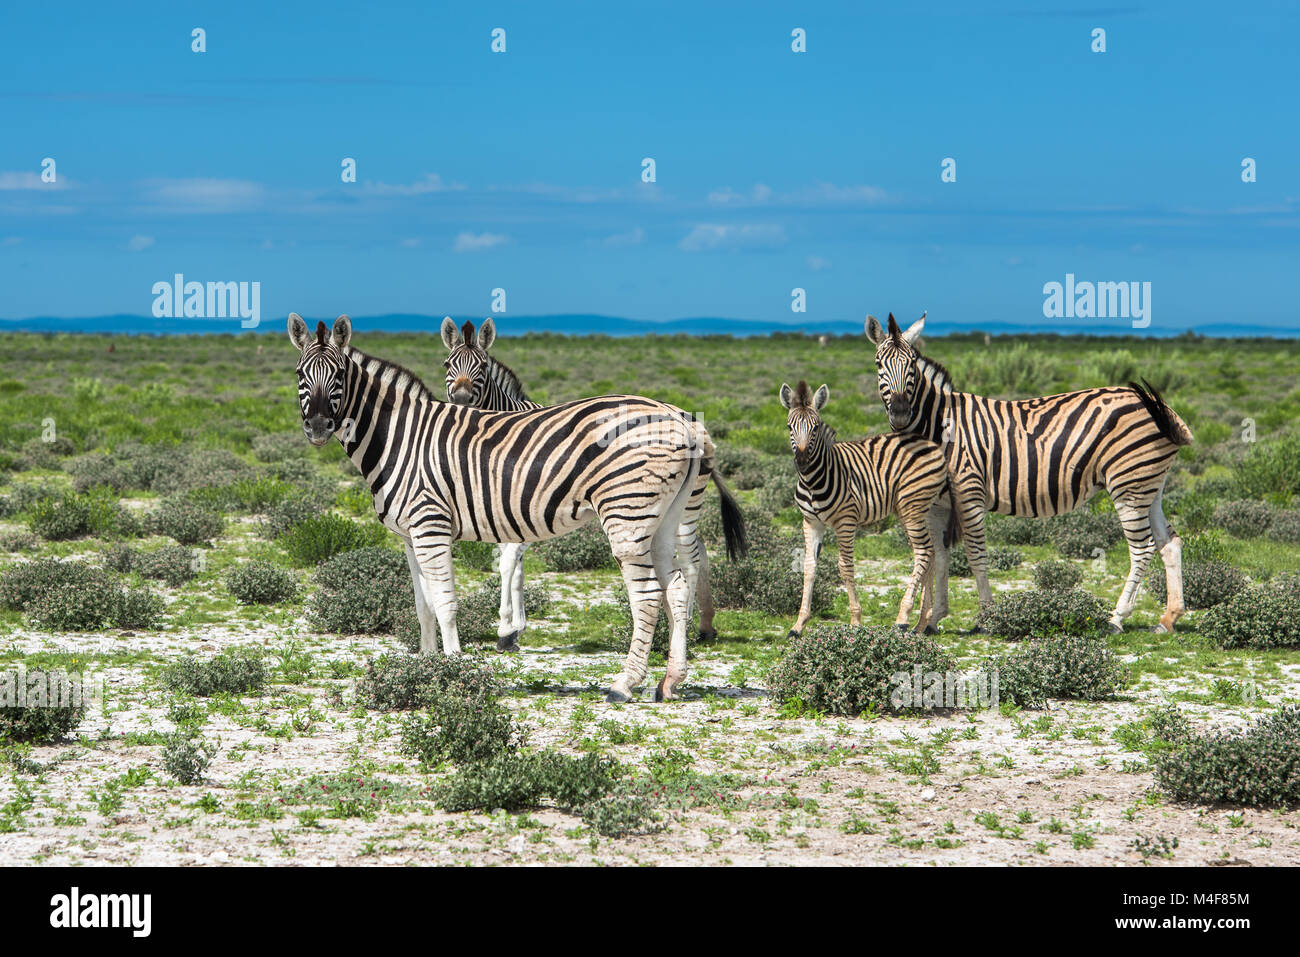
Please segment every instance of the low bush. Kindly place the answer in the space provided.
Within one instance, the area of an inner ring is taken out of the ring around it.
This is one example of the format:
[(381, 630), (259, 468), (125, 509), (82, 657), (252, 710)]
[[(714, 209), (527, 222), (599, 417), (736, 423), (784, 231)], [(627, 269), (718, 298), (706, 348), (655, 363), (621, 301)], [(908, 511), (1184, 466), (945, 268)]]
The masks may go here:
[(924, 672), (945, 672), (955, 670), (955, 661), (933, 638), (910, 632), (901, 632), (893, 626), (875, 627), (836, 625), (810, 627), (803, 635), (791, 639), (786, 653), (768, 673), (769, 688), (779, 702), (796, 702), (803, 708), (834, 714), (855, 716), (867, 711), (884, 712), (893, 708), (892, 696), (898, 685), (897, 674), (910, 672), (918, 664)]
[[(1012, 549), (994, 547), (987, 550), (988, 568), (995, 571), (1009, 571), (1019, 567), (1024, 561), (1022, 553)], [(964, 547), (958, 545), (950, 550), (949, 577), (973, 577), (973, 571)]]
[(201, 697), (219, 694), (239, 695), (260, 693), (268, 681), (268, 672), (264, 657), (257, 649), (235, 648), (205, 660), (189, 656), (184, 657), (165, 668), (162, 674), (162, 682), (170, 691)]
[(1224, 804), (1241, 806), (1290, 808), (1300, 805), (1300, 707), (1291, 705), (1261, 718), (1243, 732), (1214, 732), (1204, 735), (1186, 735), (1178, 747), (1158, 755), (1155, 761), (1155, 783), (1174, 800), (1202, 804)]
[(550, 570), (560, 572), (613, 568), (617, 567), (608, 540), (598, 522), (592, 522), (580, 528), (561, 536), (541, 542), (532, 547), (534, 552)]
[(1268, 495), (1290, 497), (1300, 493), (1300, 432), (1294, 432), (1274, 441), (1256, 442), (1235, 470), (1234, 478), (1244, 494), (1254, 498), (1262, 498)]
[(386, 655), (368, 663), (365, 674), (357, 688), (357, 702), (368, 709), (384, 711), (413, 710), (432, 706), (439, 697), (450, 695), (478, 701), (500, 695), (500, 683), (492, 671), (467, 656), (426, 656), (411, 654), (407, 655)]
[(435, 694), (425, 709), (408, 715), (402, 723), (401, 744), (403, 752), (430, 766), (444, 762), (471, 763), (485, 761), (503, 752), (514, 750), (522, 737), (508, 712), (493, 695), (480, 693), (475, 686), (465, 686)]
[(205, 773), (218, 749), (215, 744), (204, 741), (185, 730), (179, 730), (168, 735), (163, 748), (163, 769), (181, 785), (194, 785), (202, 782)]
[(981, 610), (977, 618), (977, 625), (988, 633), (1011, 639), (1040, 638), (1061, 634), (1076, 635), (1096, 635), (1108, 630), (1110, 612), (1099, 598), (1078, 589), (1063, 591), (1034, 590), (996, 595), (992, 604)]
[(998, 697), (1026, 708), (1042, 708), (1050, 697), (1086, 700), (1107, 700), (1115, 697), (1128, 683), (1128, 670), (1103, 639), (1066, 634), (1029, 641), (1016, 650), (988, 659), (985, 668), (998, 674)]
[(387, 548), (371, 547), (343, 552), (327, 560), (316, 569), (313, 580), (317, 590), (308, 603), (307, 619), (315, 630), (339, 634), (392, 633), (400, 615), (408, 612), (414, 616), (414, 592), (406, 557), (401, 553)]
[(1093, 558), (1099, 548), (1103, 552), (1123, 540), (1123, 532), (1115, 512), (1096, 513), (1085, 507), (1050, 518), (1050, 536), (1058, 551), (1063, 557), (1080, 559)]
[(29, 527), (32, 533), (50, 541), (61, 541), (93, 535), (111, 534), (117, 526), (119, 509), (111, 497), (101, 492), (95, 493), (74, 493), (61, 496), (44, 498), (32, 505), (29, 512)]
[[(469, 568), (480, 571), (487, 571), (497, 569), (499, 560), (498, 555), (500, 546), (494, 543), (468, 540), (459, 540), (454, 543), (453, 550), (453, 558), (455, 562)], [(367, 492), (366, 499), (371, 498)]]
[(77, 561), (41, 560), (13, 565), (0, 576), (0, 606), (23, 612), (42, 627), (57, 631), (93, 631), (110, 627), (145, 629), (156, 627), (164, 610), (162, 600), (144, 590), (127, 592), (114, 576), (105, 570)]
[(1219, 505), (1214, 509), (1212, 520), (1214, 526), (1240, 538), (1249, 538), (1262, 535), (1267, 531), (1273, 520), (1273, 509), (1267, 504), (1261, 501), (1245, 499), (1226, 502)]
[[(1227, 601), (1249, 586), (1244, 574), (1234, 566), (1221, 562), (1206, 562), (1183, 562), (1182, 566), (1184, 599), (1186, 607), (1192, 609), (1208, 609)], [(1148, 572), (1146, 582), (1153, 597), (1163, 605), (1167, 599), (1166, 571), (1162, 562), (1157, 557)]]
[(187, 547), (177, 545), (163, 547), (154, 551), (140, 554), (135, 564), (135, 568), (143, 577), (163, 581), (174, 587), (179, 587), (194, 578), (197, 572), (197, 560), (193, 551)]
[[(43, 680), (39, 684), (45, 695), (41, 701), (28, 700), (24, 705), (0, 706), (0, 742), (45, 744), (63, 739), (84, 720), (86, 711), (84, 698), (75, 693), (72, 683), (76, 678), (61, 670), (43, 673)], [(0, 700), (18, 701), (18, 671), (0, 672)], [(28, 671), (24, 677), (28, 684), (27, 695), (32, 693), (32, 679), (37, 676), (35, 671)]]
[(1079, 566), (1067, 560), (1048, 560), (1034, 566), (1034, 580), (1037, 588), (1048, 591), (1066, 591), (1075, 587), (1083, 580), (1083, 573)]
[[(499, 574), (488, 577), (479, 587), (458, 596), (457, 609), (457, 629), (460, 640), (464, 642), (495, 641), (497, 637), (501, 582)], [(527, 617), (532, 618), (544, 615), (551, 601), (550, 594), (543, 583), (526, 581), (524, 589), (524, 606)], [(418, 625), (416, 633), (418, 639)]]
[(1224, 648), (1248, 647), (1253, 648), (1300, 647), (1300, 575), (1290, 574), (1264, 584), (1253, 585), (1237, 593), (1230, 599), (1210, 609), (1199, 622), (1198, 631), (1206, 639)]
[(320, 514), (320, 510), (313, 502), (299, 498), (288, 498), (268, 508), (259, 528), (259, 533), (263, 538), (274, 539), (283, 536), (299, 524)]
[[(748, 554), (744, 559), (714, 562), (710, 571), (712, 594), (717, 607), (750, 609), (776, 616), (789, 617), (798, 614), (802, 601), (804, 544), (801, 537), (778, 531), (765, 518), (747, 522)], [(831, 608), (840, 587), (838, 556), (832, 536), (828, 536), (819, 555), (810, 609), (814, 617), (823, 614)]]
[(278, 539), (279, 543), (288, 553), (292, 561), (299, 566), (316, 565), (342, 553), (381, 545), (387, 536), (386, 529), (376, 521), (358, 522), (333, 513), (326, 513), (311, 517), (297, 523)]
[(1286, 544), (1300, 544), (1300, 510), (1290, 509), (1282, 509), (1274, 513), (1273, 520), (1266, 534), (1269, 539)]
[(113, 623), (117, 628), (135, 630), (151, 630), (157, 628), (162, 620), (165, 604), (162, 598), (152, 593), (147, 589), (132, 589), (122, 591), (118, 597)]
[(258, 560), (253, 560), (235, 564), (226, 575), (226, 587), (240, 604), (272, 604), (292, 600), (297, 592), (297, 582), (293, 574), (269, 562)]
[(22, 530), (0, 532), (0, 552), (21, 552), (32, 551), (40, 547), (40, 539), (31, 532)]
[(150, 515), (146, 524), (151, 532), (169, 537), (182, 545), (194, 545), (207, 544), (221, 533), (224, 527), (224, 519), (221, 514), (196, 503), (180, 499), (171, 499), (163, 502)]
[(1038, 518), (1005, 515), (998, 513), (990, 513), (985, 515), (986, 539), (992, 544), (1028, 546), (1045, 545), (1051, 543), (1051, 529), (1048, 521)]

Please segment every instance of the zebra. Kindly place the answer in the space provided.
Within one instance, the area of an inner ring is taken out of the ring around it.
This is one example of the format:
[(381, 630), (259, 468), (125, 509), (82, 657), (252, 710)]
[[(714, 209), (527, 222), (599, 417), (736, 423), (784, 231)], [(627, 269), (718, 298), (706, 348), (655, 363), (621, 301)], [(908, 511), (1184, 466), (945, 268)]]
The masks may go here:
[(798, 637), (811, 617), (811, 602), (818, 557), (828, 525), (833, 531), (838, 543), (840, 576), (849, 596), (851, 625), (861, 624), (861, 610), (854, 582), (854, 545), (857, 529), (897, 514), (913, 551), (913, 568), (895, 621), (900, 631), (907, 629), (917, 591), (924, 588), (917, 631), (926, 630), (930, 616), (929, 598), (935, 552), (933, 541), (944, 536), (950, 513), (945, 494), (948, 486), (946, 461), (940, 445), (915, 434), (888, 433), (857, 441), (837, 442), (835, 432), (819, 415), (829, 400), (829, 388), (824, 384), (813, 393), (802, 379), (794, 390), (783, 382), (778, 397), (788, 412), (787, 424), (797, 472), (796, 503), (802, 515), (805, 545), (803, 597), (799, 615), (788, 637)]
[[(880, 395), (893, 430), (922, 435), (945, 446), (953, 483), (958, 517), (982, 606), (993, 599), (987, 577), (984, 523), (985, 510), (1014, 515), (1047, 516), (1069, 512), (1087, 501), (1098, 488), (1104, 487), (1114, 503), (1129, 548), (1130, 571), (1110, 619), (1111, 630), (1117, 633), (1132, 610), (1140, 580), (1153, 553), (1158, 550), (1166, 569), (1167, 605), (1155, 631), (1169, 634), (1184, 611), (1180, 538), (1169, 524), (1162, 510), (1162, 490), (1179, 449), (1192, 443), (1192, 432), (1146, 380), (1123, 387), (1098, 388), (1018, 401), (1001, 400), (955, 391), (946, 368), (917, 352), (925, 314), (904, 332), (890, 313), (887, 330), (871, 315), (864, 324), (867, 336), (875, 345)], [(946, 615), (946, 582), (935, 581), (936, 603)]]
[[(696, 442), (696, 433), (681, 411), (647, 398), (621, 395), (592, 398), (527, 412), (489, 412), (443, 402), (410, 370), (352, 348), (352, 321), (344, 314), (330, 328), (319, 322), (313, 335), (300, 315), (291, 313), (287, 325), (288, 337), (300, 354), (296, 369), (303, 432), (317, 448), (336, 437), (371, 489), (380, 522), (404, 540), (413, 583), (423, 653), (433, 653), (439, 633), (444, 654), (460, 653), (451, 549), (454, 539), (501, 542), (544, 541), (598, 518), (620, 565), (632, 609), (633, 635), (624, 668), (611, 685), (607, 701), (627, 702), (648, 671), (648, 657), (661, 599), (666, 598), (671, 635), (667, 669), (655, 692), (656, 700), (671, 699), (686, 673), (686, 622), (697, 570), (675, 556), (676, 531), (700, 472), (713, 473), (716, 453), (710, 441)], [(745, 549), (743, 520), (733, 495), (716, 474), (726, 543), (735, 554)]]
[[(448, 400), (458, 404), (499, 411), (522, 411), (543, 408), (541, 404), (528, 399), (518, 375), (489, 352), (496, 339), (496, 328), (492, 318), (485, 319), (476, 333), (472, 322), (467, 321), (458, 329), (452, 317), (445, 317), (441, 326), (441, 338), (449, 353), (444, 362)], [(696, 602), (700, 611), (699, 638), (704, 641), (716, 640), (717, 633), (714, 627), (715, 610), (711, 593), (708, 555), (696, 529), (710, 475), (702, 472), (686, 506), (679, 534), (679, 546), (697, 568)], [(501, 546), (500, 566), (501, 588), (498, 629), (500, 650), (518, 650), (517, 641), (527, 626), (523, 597), (523, 554), (526, 544), (507, 543)], [(697, 441), (708, 436), (702, 424), (693, 420), (697, 433)]]
[[(467, 321), (461, 330), (449, 316), (444, 318), (441, 328), (441, 338), (449, 353), (445, 363), (447, 400), (460, 405), (495, 411), (527, 411), (542, 408), (541, 404), (528, 399), (516, 373), (487, 352), (497, 337), (492, 318), (485, 319), (476, 336), (472, 323)], [(498, 619), (498, 651), (519, 651), (518, 641), (527, 626), (524, 598), (523, 558), (527, 543), (501, 543), (499, 557), (501, 591)]]

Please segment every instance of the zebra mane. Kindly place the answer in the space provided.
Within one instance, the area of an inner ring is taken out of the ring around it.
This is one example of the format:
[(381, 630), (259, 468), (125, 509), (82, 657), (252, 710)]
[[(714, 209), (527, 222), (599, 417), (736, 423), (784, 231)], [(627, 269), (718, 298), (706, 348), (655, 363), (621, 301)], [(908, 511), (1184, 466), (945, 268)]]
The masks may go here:
[(941, 390), (945, 388), (952, 389), (952, 378), (945, 366), (933, 359), (916, 352), (915, 355), (917, 364), (920, 369), (922, 375), (932, 382)]
[(425, 397), (434, 402), (442, 402), (418, 375), (400, 364), (365, 353), (353, 347), (349, 347), (344, 353), (347, 358), (354, 362), (369, 376), (389, 382), (397, 388), (408, 387), (413, 395)]
[(488, 375), (510, 399), (527, 400), (527, 396), (518, 375), (510, 368), (488, 353)]

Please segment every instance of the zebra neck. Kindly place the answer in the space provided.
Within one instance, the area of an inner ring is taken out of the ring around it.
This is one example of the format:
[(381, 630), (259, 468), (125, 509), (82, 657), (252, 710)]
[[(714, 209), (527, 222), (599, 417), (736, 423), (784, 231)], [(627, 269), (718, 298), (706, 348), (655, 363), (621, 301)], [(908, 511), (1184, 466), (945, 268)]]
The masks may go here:
[(811, 492), (816, 492), (835, 485), (835, 480), (841, 468), (842, 464), (835, 452), (835, 444), (833, 434), (824, 438), (817, 453), (803, 466), (796, 464), (800, 482)]
[(939, 444), (944, 444), (946, 426), (950, 425), (952, 388), (950, 376), (946, 369), (939, 363), (922, 356), (917, 356), (918, 380), (911, 419), (902, 431), (918, 434)]
[(373, 493), (378, 494), (402, 465), (412, 461), (419, 437), (429, 438), (437, 434), (438, 425), (449, 406), (438, 401), (415, 375), (402, 367), (349, 350), (346, 378), (347, 399), (343, 412), (343, 425), (337, 433), (345, 452), (357, 467)]
[(506, 366), (489, 356), (487, 375), (489, 387), (488, 408), (503, 411), (519, 411), (529, 409), (532, 405), (528, 399), (516, 374)]

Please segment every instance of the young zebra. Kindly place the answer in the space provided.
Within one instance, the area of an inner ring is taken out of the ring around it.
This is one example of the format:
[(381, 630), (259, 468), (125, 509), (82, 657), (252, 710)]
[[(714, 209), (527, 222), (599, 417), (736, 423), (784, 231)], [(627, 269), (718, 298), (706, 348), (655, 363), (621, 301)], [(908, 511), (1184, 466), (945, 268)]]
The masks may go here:
[[(1015, 515), (1046, 516), (1072, 511), (1103, 486), (1112, 498), (1130, 550), (1130, 572), (1110, 620), (1116, 632), (1134, 607), (1137, 589), (1152, 553), (1158, 549), (1166, 569), (1167, 605), (1156, 632), (1172, 632), (1176, 619), (1184, 613), (1180, 539), (1167, 522), (1161, 507), (1162, 490), (1178, 449), (1194, 441), (1189, 428), (1150, 385), (1092, 389), (1026, 400), (1006, 401), (955, 391), (945, 367), (916, 351), (925, 316), (903, 332), (891, 313), (886, 331), (874, 317), (867, 317), (866, 334), (875, 345), (880, 394), (894, 430), (921, 435), (946, 446), (961, 528), (982, 604), (991, 601), (985, 548), (984, 511)], [(946, 582), (935, 581), (936, 603), (946, 613)]]
[[(288, 336), (300, 353), (297, 371), (303, 430), (313, 445), (322, 446), (334, 435), (370, 486), (379, 519), (406, 542), (421, 630), (421, 651), (432, 652), (439, 631), (444, 653), (459, 653), (451, 549), (454, 539), (521, 542), (548, 539), (598, 518), (620, 565), (632, 608), (634, 630), (627, 661), (608, 693), (610, 701), (627, 701), (648, 670), (648, 657), (661, 598), (666, 596), (671, 636), (667, 670), (655, 698), (670, 699), (686, 672), (686, 615), (690, 605), (695, 570), (675, 558), (676, 531), (699, 473), (714, 469), (712, 443), (695, 444), (695, 432), (679, 410), (639, 396), (614, 396), (589, 399), (525, 413), (488, 412), (441, 402), (414, 374), (396, 364), (353, 350), (351, 320), (341, 315), (330, 330), (321, 322), (312, 336), (300, 315), (289, 315)], [(743, 522), (730, 491), (719, 481), (725, 537), (732, 548), (743, 549)]]
[[(445, 317), (441, 327), (442, 339), (449, 352), (445, 362), (447, 399), (458, 404), (499, 411), (522, 411), (544, 407), (527, 398), (517, 375), (488, 351), (496, 340), (496, 330), (492, 318), (485, 319), (476, 334), (472, 322), (467, 321), (459, 330), (451, 317)], [(679, 533), (679, 546), (698, 570), (695, 593), (700, 613), (699, 637), (705, 641), (716, 640), (717, 634), (713, 624), (715, 611), (711, 595), (708, 554), (696, 530), (710, 474), (702, 472), (687, 503)], [(527, 627), (523, 596), (523, 544), (502, 544), (500, 561), (501, 591), (498, 630), (500, 650), (518, 650), (517, 641)], [(693, 420), (698, 444), (709, 440), (703, 425)]]
[(795, 500), (802, 514), (805, 544), (803, 597), (800, 613), (788, 636), (799, 636), (811, 616), (811, 600), (819, 552), (827, 527), (833, 529), (838, 543), (840, 576), (849, 596), (851, 624), (861, 624), (861, 610), (854, 582), (854, 545), (857, 529), (896, 513), (904, 528), (913, 551), (914, 564), (895, 623), (906, 631), (918, 589), (924, 589), (917, 630), (924, 631), (930, 623), (929, 585), (935, 553), (934, 540), (944, 537), (950, 511), (946, 498), (947, 472), (944, 455), (938, 444), (916, 435), (889, 433), (857, 441), (837, 442), (835, 432), (819, 416), (830, 396), (825, 384), (813, 394), (804, 380), (793, 390), (785, 383), (779, 390), (780, 403), (788, 409), (788, 426), (798, 477)]

